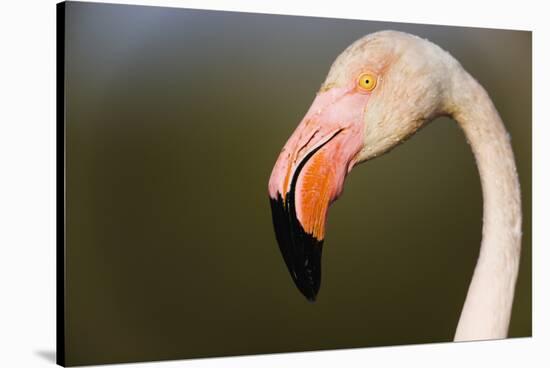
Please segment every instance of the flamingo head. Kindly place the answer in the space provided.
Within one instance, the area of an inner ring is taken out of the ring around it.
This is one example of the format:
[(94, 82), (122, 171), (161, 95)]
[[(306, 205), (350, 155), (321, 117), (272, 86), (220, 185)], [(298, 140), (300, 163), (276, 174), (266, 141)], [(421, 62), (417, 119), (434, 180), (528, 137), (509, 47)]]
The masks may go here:
[(443, 88), (448, 78), (446, 64), (455, 61), (446, 52), (430, 42), (408, 34), (391, 31), (383, 31), (366, 36), (349, 46), (335, 61), (308, 111), (284, 146), (272, 171), (268, 187), (276, 236), (284, 260), (294, 282), (303, 295), (310, 301), (314, 301), (320, 288), (322, 248), (329, 205), (342, 194), (345, 178), (355, 165), (385, 153), (413, 134), (427, 122), (448, 109), (445, 105), (447, 89)]

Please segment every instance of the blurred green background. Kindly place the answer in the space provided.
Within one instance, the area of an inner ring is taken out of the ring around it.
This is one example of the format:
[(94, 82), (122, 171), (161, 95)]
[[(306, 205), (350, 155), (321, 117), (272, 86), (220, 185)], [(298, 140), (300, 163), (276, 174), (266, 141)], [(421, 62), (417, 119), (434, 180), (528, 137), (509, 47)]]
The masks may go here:
[(383, 29), (403, 30), (429, 39), (453, 54), (487, 89), (510, 132), (521, 180), (524, 217), (522, 258), (509, 336), (531, 336), (531, 32), (526, 32), (408, 24), (69, 2), (66, 9), (66, 182), (67, 186), (66, 301), (67, 364), (82, 364), (424, 343), (451, 341), (474, 268), (481, 238), (482, 203), (480, 183), (472, 155), (461, 131), (452, 120), (440, 118), (410, 140), (387, 155), (357, 167), (348, 178), (344, 196), (331, 207), (324, 250), (322, 287), (315, 305), (306, 301), (292, 282), (276, 244), (267, 194), (268, 178), (279, 151), (308, 108), (335, 57), (353, 41), (366, 34)]

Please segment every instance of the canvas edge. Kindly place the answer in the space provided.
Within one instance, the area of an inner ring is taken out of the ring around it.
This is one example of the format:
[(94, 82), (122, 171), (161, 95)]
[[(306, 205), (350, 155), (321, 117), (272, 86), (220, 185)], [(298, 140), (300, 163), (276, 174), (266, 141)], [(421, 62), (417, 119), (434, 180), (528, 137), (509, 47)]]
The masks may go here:
[(61, 366), (65, 366), (66, 362), (65, 313), (65, 239), (65, 222), (66, 218), (65, 195), (65, 83), (65, 20), (66, 2), (56, 3), (56, 363)]

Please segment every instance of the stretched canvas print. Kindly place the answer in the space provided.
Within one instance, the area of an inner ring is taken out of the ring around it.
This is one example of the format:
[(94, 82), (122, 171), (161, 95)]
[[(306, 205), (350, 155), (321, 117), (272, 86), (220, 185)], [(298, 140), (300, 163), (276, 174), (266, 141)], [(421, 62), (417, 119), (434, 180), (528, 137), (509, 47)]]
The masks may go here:
[(79, 365), (491, 339), (531, 336), (531, 32), (143, 6), (67, 2), (58, 4), (58, 306), (57, 357), (59, 365)]

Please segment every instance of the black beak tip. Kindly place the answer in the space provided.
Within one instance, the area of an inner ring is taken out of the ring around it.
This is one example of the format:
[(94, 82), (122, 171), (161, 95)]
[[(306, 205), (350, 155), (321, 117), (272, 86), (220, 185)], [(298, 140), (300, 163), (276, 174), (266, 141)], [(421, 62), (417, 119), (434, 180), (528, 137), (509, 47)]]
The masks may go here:
[(323, 239), (319, 240), (312, 235), (305, 232), (300, 222), (296, 217), (292, 196), (287, 195), (285, 203), (279, 193), (276, 199), (270, 198), (274, 228), (278, 244), (282, 255), (286, 265), (296, 286), (309, 302), (315, 302), (320, 287), (321, 275), (321, 260)]
[(302, 293), (309, 302), (314, 303), (316, 302), (316, 293), (308, 293), (310, 294), (304, 293), (302, 290)]

